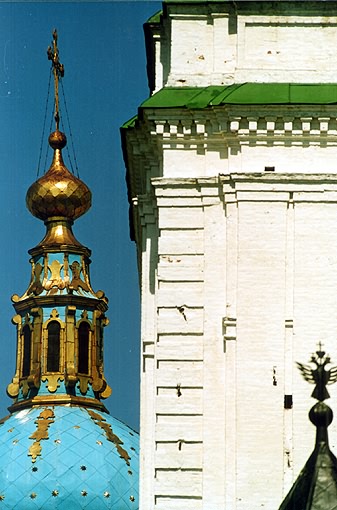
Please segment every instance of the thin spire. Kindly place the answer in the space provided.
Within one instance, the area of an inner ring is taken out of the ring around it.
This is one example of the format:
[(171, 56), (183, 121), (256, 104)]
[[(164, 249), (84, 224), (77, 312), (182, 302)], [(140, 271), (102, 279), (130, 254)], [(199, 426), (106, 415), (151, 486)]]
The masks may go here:
[(48, 60), (51, 60), (53, 69), (54, 79), (55, 104), (55, 111), (54, 116), (56, 127), (56, 131), (60, 130), (59, 129), (60, 114), (59, 113), (59, 79), (64, 76), (64, 65), (60, 63), (59, 58), (59, 52), (57, 44), (58, 38), (57, 31), (58, 30), (54, 29), (52, 47), (50, 45), (47, 50)]

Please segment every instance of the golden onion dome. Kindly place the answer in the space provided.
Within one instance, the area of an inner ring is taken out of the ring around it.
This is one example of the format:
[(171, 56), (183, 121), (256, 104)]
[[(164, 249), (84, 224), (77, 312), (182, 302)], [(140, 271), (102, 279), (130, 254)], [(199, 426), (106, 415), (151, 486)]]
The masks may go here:
[(91, 192), (85, 183), (70, 172), (64, 164), (62, 156), (62, 150), (66, 145), (67, 142), (65, 134), (56, 129), (49, 137), (49, 144), (54, 150), (54, 157), (51, 166), (47, 172), (30, 186), (27, 192), (26, 199), (26, 203), (29, 210), (35, 217), (44, 220), (54, 217), (63, 217), (73, 221), (87, 212), (91, 205)]

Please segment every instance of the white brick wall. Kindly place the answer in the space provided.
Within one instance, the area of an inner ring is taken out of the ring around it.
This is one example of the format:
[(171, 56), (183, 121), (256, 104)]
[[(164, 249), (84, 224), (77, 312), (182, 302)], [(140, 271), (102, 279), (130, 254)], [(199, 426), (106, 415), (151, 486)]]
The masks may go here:
[[(143, 322), (142, 443), (142, 509), (229, 509), (272, 510), (279, 505), (313, 448), (314, 430), (307, 417), (312, 387), (303, 381), (295, 366), (294, 361), (307, 362), (318, 341), (322, 339), (333, 356), (337, 326), (337, 299), (335, 290), (337, 283), (337, 206), (336, 177), (325, 174), (322, 179), (304, 179), (287, 174), (238, 174), (206, 179), (157, 179), (153, 181), (156, 197), (159, 231), (152, 229), (151, 245), (158, 243), (158, 256), (154, 262), (144, 256), (143, 279), (151, 270), (156, 275), (153, 289), (143, 293), (143, 306), (149, 310)], [(284, 395), (293, 395), (293, 409), (284, 409)], [(332, 424), (330, 433), (332, 446), (337, 442), (337, 424)]]
[[(141, 434), (141, 510), (276, 510), (313, 449), (315, 431), (308, 419), (312, 388), (301, 378), (294, 361), (307, 362), (318, 341), (322, 341), (335, 361), (337, 357), (337, 229), (337, 113), (335, 105), (233, 105), (200, 109), (172, 108), (144, 109), (138, 126), (128, 131), (127, 144), (130, 184), (141, 273), (142, 314)], [(256, 2), (166, 3), (163, 24), (155, 29), (156, 90), (164, 86), (203, 86), (254, 81), (281, 82), (334, 82), (337, 69), (337, 19), (334, 2)], [(337, 451), (337, 419), (330, 427), (330, 446)], [(284, 395), (293, 397), (293, 409), (284, 409)], [(331, 387), (332, 398), (337, 397), (337, 388)]]
[(289, 3), (244, 2), (214, 4), (210, 10), (206, 4), (190, 7), (167, 4), (165, 18), (156, 40), (155, 60), (156, 64), (156, 91), (165, 86), (202, 86), (252, 82), (289, 82), (306, 83), (335, 82), (337, 67), (337, 56), (334, 50), (337, 42), (337, 18), (334, 2), (326, 2), (322, 7), (321, 2), (306, 2), (303, 8), (305, 16), (301, 16), (297, 2)]

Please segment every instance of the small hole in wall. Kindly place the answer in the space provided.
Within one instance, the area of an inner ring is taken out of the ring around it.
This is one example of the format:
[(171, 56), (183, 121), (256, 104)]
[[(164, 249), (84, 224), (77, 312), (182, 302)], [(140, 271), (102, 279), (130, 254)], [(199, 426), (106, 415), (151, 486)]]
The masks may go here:
[(287, 409), (292, 409), (293, 405), (293, 399), (292, 395), (284, 395), (284, 408)]
[(265, 166), (264, 169), (266, 172), (274, 172), (275, 170), (275, 166)]

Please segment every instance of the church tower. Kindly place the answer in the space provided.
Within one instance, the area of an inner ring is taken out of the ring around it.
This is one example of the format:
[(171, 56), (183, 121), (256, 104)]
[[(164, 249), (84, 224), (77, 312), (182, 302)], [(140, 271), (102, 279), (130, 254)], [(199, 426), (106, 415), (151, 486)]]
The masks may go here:
[[(145, 23), (145, 31), (150, 97), (141, 104), (137, 116), (122, 126), (122, 140), (127, 172), (132, 237), (137, 242), (142, 302), (141, 351), (141, 457), (140, 510), (275, 510), (287, 494), (310, 453), (315, 431), (307, 419), (308, 391), (295, 366), (320, 339), (332, 356), (336, 358), (337, 306), (337, 80), (337, 7), (334, 1), (234, 1), (166, 0), (162, 11)], [(330, 447), (336, 452), (337, 431), (335, 421), (330, 427)]]
[(31, 278), (28, 288), (22, 296), (14, 295), (12, 299), (16, 313), (13, 319), (17, 333), (17, 357), (15, 374), (6, 391), (14, 399), (9, 415), (0, 421), (0, 507), (10, 510), (46, 509), (51, 508), (78, 510), (88, 508), (121, 510), (138, 509), (138, 436), (130, 428), (110, 416), (102, 401), (110, 395), (111, 391), (104, 376), (103, 365), (103, 331), (108, 322), (106, 315), (108, 300), (102, 291), (95, 292), (91, 285), (89, 271), (90, 251), (77, 240), (72, 231), (74, 221), (89, 210), (91, 203), (91, 193), (86, 184), (68, 170), (63, 160), (62, 151), (67, 143), (65, 134), (59, 130), (60, 117), (58, 87), (65, 70), (60, 62), (56, 30), (53, 35), (53, 47), (48, 49), (48, 57), (52, 64), (55, 86), (55, 129), (48, 139), (54, 154), (50, 169), (29, 188), (26, 199), (29, 211), (45, 223), (46, 233), (41, 242), (30, 250)]

